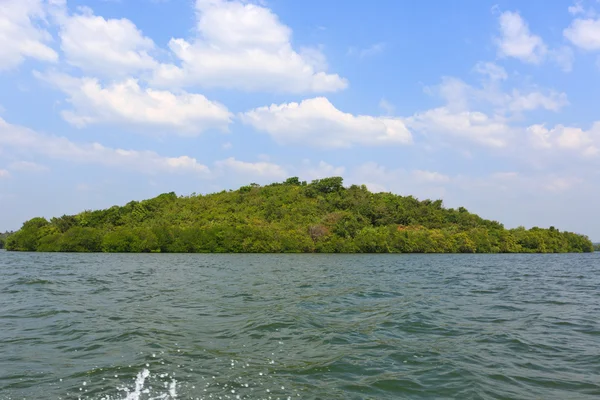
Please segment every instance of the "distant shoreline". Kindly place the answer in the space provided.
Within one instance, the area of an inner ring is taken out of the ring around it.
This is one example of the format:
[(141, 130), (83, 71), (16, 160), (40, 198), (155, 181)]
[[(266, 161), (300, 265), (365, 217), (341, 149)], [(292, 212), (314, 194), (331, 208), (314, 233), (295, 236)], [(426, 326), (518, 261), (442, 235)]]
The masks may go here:
[(139, 253), (326, 253), (395, 253), (402, 254), (435, 253), (447, 254), (462, 253), (570, 253), (593, 252), (595, 248), (586, 236), (553, 228), (507, 229), (499, 222), (484, 219), (462, 207), (445, 209), (441, 200), (419, 200), (411, 196), (401, 196), (390, 193), (371, 193), (365, 185), (344, 187), (342, 177), (332, 177), (306, 182), (294, 177), (282, 182), (263, 186), (251, 184), (234, 191), (227, 191), (206, 195), (177, 196), (173, 191), (142, 202), (132, 201), (121, 207), (115, 206), (105, 210), (85, 211), (76, 215), (66, 215), (48, 220), (38, 217), (25, 222), (22, 228), (6, 237), (6, 248), (11, 251)]

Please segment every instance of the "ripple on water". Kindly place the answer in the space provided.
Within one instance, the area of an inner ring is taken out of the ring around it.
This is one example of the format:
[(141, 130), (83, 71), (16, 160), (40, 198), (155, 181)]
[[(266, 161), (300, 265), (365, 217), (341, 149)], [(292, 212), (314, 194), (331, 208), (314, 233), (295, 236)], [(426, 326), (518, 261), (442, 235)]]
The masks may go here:
[(476, 399), (595, 399), (600, 397), (600, 327), (597, 316), (600, 312), (600, 255), (207, 255), (31, 254), (1, 252), (0, 257), (0, 397), (13, 399), (76, 398), (95, 400), (202, 399), (413, 399), (469, 398)]

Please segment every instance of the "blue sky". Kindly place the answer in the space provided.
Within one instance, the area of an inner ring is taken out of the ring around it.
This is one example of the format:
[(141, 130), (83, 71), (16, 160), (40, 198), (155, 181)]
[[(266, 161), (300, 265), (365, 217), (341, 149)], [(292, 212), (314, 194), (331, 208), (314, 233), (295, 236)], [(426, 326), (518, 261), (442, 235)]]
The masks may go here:
[(272, 0), (169, 0), (0, 0), (0, 230), (18, 229), (23, 221), (35, 216), (52, 217), (139, 200), (172, 191), (183, 195), (233, 189), (250, 182), (267, 183), (298, 175), (303, 181), (341, 174), (347, 184), (364, 183), (372, 189), (425, 198), (442, 198), (446, 207), (463, 207), (511, 227), (552, 226), (585, 234), (599, 242), (600, 154), (600, 3), (596, 1), (418, 1), (339, 2)]

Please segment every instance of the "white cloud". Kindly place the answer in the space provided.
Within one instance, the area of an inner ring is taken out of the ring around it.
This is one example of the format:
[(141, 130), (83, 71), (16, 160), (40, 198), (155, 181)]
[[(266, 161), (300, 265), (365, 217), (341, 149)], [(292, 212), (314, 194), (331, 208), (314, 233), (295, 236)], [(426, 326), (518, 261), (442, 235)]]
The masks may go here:
[[(520, 201), (524, 203), (523, 196), (530, 198), (534, 196), (542, 196), (547, 195), (543, 192), (564, 192), (584, 182), (582, 179), (566, 174), (558, 175), (554, 173), (550, 173), (545, 172), (527, 173), (528, 174), (510, 172), (506, 173), (496, 173), (483, 177), (461, 176), (455, 179), (455, 188), (460, 190), (467, 194), (475, 195), (476, 192), (483, 193), (483, 198), (487, 197), (486, 202), (516, 202)], [(514, 205), (508, 209), (520, 209), (523, 207)], [(502, 199), (507, 194), (511, 197)]]
[(394, 105), (387, 101), (386, 99), (382, 98), (379, 103), (379, 107), (384, 111), (386, 115), (390, 115), (394, 113), (395, 109)]
[(10, 164), (9, 168), (14, 171), (29, 172), (41, 172), (48, 171), (48, 167), (34, 162), (26, 161), (18, 161)]
[(551, 177), (543, 184), (543, 188), (548, 191), (557, 192), (561, 192), (566, 191), (571, 189), (575, 186), (583, 182), (583, 180), (578, 178), (553, 177), (552, 177)]
[(78, 127), (96, 124), (122, 124), (157, 129), (183, 136), (194, 136), (208, 129), (226, 130), (233, 116), (224, 105), (209, 100), (202, 95), (184, 92), (174, 93), (165, 90), (143, 89), (136, 79), (129, 79), (103, 87), (96, 78), (75, 78), (61, 74), (35, 75), (49, 82), (68, 94), (68, 101), (74, 109), (62, 111), (63, 119)]
[(233, 173), (237, 175), (243, 175), (256, 177), (266, 177), (275, 179), (279, 179), (287, 177), (287, 172), (279, 165), (263, 161), (253, 163), (237, 160), (233, 157), (232, 157), (215, 162), (216, 168), (225, 171)]
[(590, 157), (597, 156), (600, 152), (600, 122), (596, 122), (588, 131), (579, 128), (562, 126), (561, 124), (549, 129), (542, 125), (532, 125), (527, 130), (531, 141), (534, 147), (542, 149), (551, 149), (575, 151), (585, 156)]
[(509, 92), (504, 91), (499, 83), (502, 70), (495, 71), (488, 69), (476, 68), (477, 71), (490, 76), (489, 81), (483, 83), (482, 87), (474, 87), (456, 78), (445, 78), (439, 88), (440, 95), (445, 99), (450, 108), (461, 110), (468, 110), (474, 107), (480, 107), (487, 103), (493, 107), (494, 113), (503, 115), (513, 113), (519, 113), (541, 109), (557, 112), (569, 103), (565, 92), (557, 92), (551, 89), (545, 89), (533, 86), (520, 89), (514, 89)]
[(298, 169), (297, 174), (300, 177), (309, 181), (335, 176), (342, 176), (346, 169), (342, 166), (337, 167), (322, 161), (315, 165), (309, 160), (303, 160), (302, 163)]
[(432, 95), (437, 96), (444, 100), (448, 108), (454, 111), (461, 111), (470, 110), (472, 101), (479, 102), (483, 99), (486, 101), (490, 101), (490, 95), (493, 91), (493, 96), (497, 97), (496, 93), (497, 88), (493, 86), (493, 90), (481, 90), (473, 87), (460, 79), (452, 77), (443, 77), (441, 84), (435, 86), (425, 87), (425, 92)]
[(565, 93), (559, 93), (554, 91), (550, 91), (546, 94), (539, 92), (522, 93), (518, 90), (514, 90), (508, 100), (508, 107), (510, 111), (517, 112), (530, 111), (538, 109), (545, 109), (551, 111), (558, 111), (563, 107), (569, 104)]
[(17, 67), (26, 57), (48, 62), (57, 62), (58, 54), (48, 45), (52, 40), (51, 35), (44, 29), (38, 26), (44, 22), (45, 12), (41, 0), (3, 0), (0, 4), (0, 71)]
[(454, 178), (448, 176), (434, 171), (396, 169), (392, 169), (375, 162), (369, 162), (362, 164), (350, 171), (348, 181), (359, 184), (365, 184), (371, 190), (375, 192), (386, 192), (390, 191), (398, 194), (415, 196), (418, 198), (443, 198), (446, 192), (446, 187), (452, 184)]
[(426, 92), (437, 96), (444, 100), (446, 109), (452, 113), (471, 111), (490, 111), (496, 115), (503, 116), (541, 109), (557, 112), (568, 103), (567, 95), (553, 90), (543, 89), (536, 87), (526, 87), (522, 89), (514, 89), (510, 92), (504, 91), (499, 82), (506, 78), (504, 69), (491, 63), (478, 63), (474, 70), (488, 78), (483, 80), (481, 87), (472, 86), (455, 77), (444, 77), (439, 85), (425, 88)]
[(286, 144), (300, 144), (319, 147), (336, 148), (350, 147), (354, 145), (364, 145), (369, 146), (403, 144), (412, 144), (412, 136), (401, 119), (358, 115), (357, 116), (337, 110), (324, 96), (305, 100), (299, 103), (290, 103), (257, 108), (241, 114), (241, 118), (244, 123), (251, 125), (257, 130), (267, 132), (279, 143)]
[(505, 147), (513, 136), (514, 131), (510, 126), (506, 124), (502, 118), (496, 116), (490, 117), (482, 112), (468, 111), (454, 112), (446, 107), (440, 107), (420, 113), (417, 113), (411, 117), (405, 120), (408, 127), (417, 131), (442, 135), (447, 135), (468, 140), (484, 145), (494, 147)]
[(568, 7), (568, 12), (573, 15), (576, 15), (580, 14), (585, 13), (585, 10), (582, 4), (581, 0), (577, 0), (573, 5)]
[(512, 180), (519, 177), (519, 173), (517, 172), (500, 172), (496, 173), (492, 173), (491, 178), (504, 181), (505, 180)]
[(428, 171), (422, 170), (415, 170), (411, 173), (418, 182), (431, 183), (443, 183), (450, 182), (451, 178), (444, 174), (437, 172)]
[(512, 57), (531, 64), (540, 64), (549, 59), (565, 72), (571, 72), (574, 56), (572, 49), (567, 46), (562, 46), (555, 48), (548, 47), (540, 36), (531, 33), (527, 24), (518, 12), (512, 12), (508, 11), (500, 14), (499, 21), (501, 36), (495, 40), (498, 50), (499, 57)]
[(569, 103), (566, 94), (533, 86), (507, 91), (502, 88), (503, 81), (509, 78), (505, 70), (495, 64), (481, 62), (474, 67), (474, 71), (484, 76), (480, 86), (472, 86), (458, 78), (444, 77), (439, 85), (425, 88), (426, 92), (439, 97), (446, 102), (443, 106), (419, 112), (404, 120), (407, 126), (413, 131), (427, 135), (434, 135), (457, 138), (496, 148), (509, 147), (519, 139), (517, 133), (523, 130), (511, 125), (511, 121), (522, 119), (524, 113), (540, 109), (554, 112), (558, 112)]
[[(242, 161), (233, 157), (213, 162), (213, 169), (201, 163), (196, 159), (189, 156), (168, 157), (160, 155), (152, 151), (126, 150), (118, 148), (110, 148), (97, 143), (77, 143), (63, 137), (44, 134), (22, 127), (10, 124), (0, 118), (0, 146), (11, 150), (11, 154), (26, 157), (43, 157), (71, 163), (97, 165), (135, 171), (147, 174), (172, 173), (183, 173), (190, 174), (202, 179), (216, 181), (231, 177), (236, 181), (248, 181), (267, 182), (280, 181), (290, 176), (295, 175), (313, 179), (341, 174), (346, 170), (342, 167), (335, 167), (323, 162), (314, 165), (309, 161), (303, 161), (300, 166), (287, 168), (278, 164), (268, 161), (269, 157), (264, 155), (260, 157), (263, 161), (251, 162)], [(10, 169), (25, 171), (41, 171), (47, 168), (36, 163), (20, 161), (10, 165)], [(0, 177), (10, 177), (9, 170), (0, 170)]]
[(154, 82), (163, 85), (196, 85), (242, 89), (247, 90), (267, 90), (281, 92), (327, 92), (340, 90), (347, 87), (347, 81), (336, 74), (328, 74), (323, 68), (325, 64), (323, 56), (315, 49), (298, 53), (291, 46), (291, 29), (280, 22), (277, 16), (268, 8), (255, 4), (239, 1), (209, 0), (196, 0), (197, 24), (197, 37), (190, 41), (183, 39), (171, 39), (169, 47), (182, 65), (163, 64), (155, 71)]
[(502, 81), (508, 79), (508, 74), (504, 68), (494, 63), (490, 62), (480, 62), (475, 65), (474, 71), (478, 73), (488, 77), (491, 81)]
[(300, 49), (300, 54), (303, 60), (310, 65), (316, 70), (325, 71), (328, 69), (328, 64), (325, 56), (322, 51), (323, 46), (319, 46), (318, 48), (312, 47), (304, 47)]
[(153, 70), (158, 64), (149, 53), (156, 47), (151, 39), (143, 35), (129, 19), (106, 19), (100, 16), (95, 16), (89, 8), (81, 8), (81, 14), (69, 15), (65, 7), (54, 14), (60, 25), (61, 48), (65, 54), (68, 64), (81, 68), (84, 72), (106, 76), (122, 76), (147, 70)]
[(572, 70), (572, 66), (574, 61), (574, 53), (571, 47), (567, 46), (562, 46), (556, 49), (552, 49), (548, 52), (550, 57), (564, 72), (569, 72)]
[(0, 169), (0, 179), (5, 178), (6, 178), (10, 177), (10, 175), (9, 171), (4, 169)]
[(563, 31), (564, 36), (574, 45), (584, 50), (591, 51), (595, 51), (600, 50), (600, 19), (593, 19), (575, 19), (568, 28)]
[(382, 53), (385, 49), (386, 45), (384, 42), (380, 42), (371, 45), (371, 46), (361, 49), (354, 47), (349, 48), (347, 53), (351, 56), (357, 56), (360, 58), (364, 58), (373, 56)]
[(543, 60), (548, 50), (547, 47), (541, 37), (531, 33), (528, 26), (519, 13), (507, 11), (500, 14), (499, 20), (501, 36), (495, 40), (498, 47), (498, 55), (504, 57), (513, 57), (528, 63), (537, 64)]
[(205, 175), (211, 171), (195, 159), (187, 156), (173, 157), (164, 157), (150, 151), (127, 150), (116, 148), (109, 148), (97, 143), (90, 143), (82, 144), (73, 142), (64, 137), (41, 134), (28, 129), (10, 124), (0, 118), (0, 146), (10, 147), (14, 153), (32, 156), (44, 156), (54, 159), (86, 164), (95, 164), (130, 169), (146, 173), (169, 172), (186, 172)]

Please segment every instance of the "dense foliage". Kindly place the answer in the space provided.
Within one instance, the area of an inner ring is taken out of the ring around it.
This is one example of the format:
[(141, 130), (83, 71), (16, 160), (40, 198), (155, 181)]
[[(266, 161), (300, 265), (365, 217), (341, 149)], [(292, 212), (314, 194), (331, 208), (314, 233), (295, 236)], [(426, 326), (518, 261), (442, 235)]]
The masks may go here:
[(0, 249), (4, 249), (6, 244), (6, 241), (8, 237), (12, 232), (7, 232), (3, 233), (0, 233)]
[(146, 201), (133, 201), (122, 207), (115, 206), (105, 210), (89, 211), (50, 219), (34, 218), (24, 223), (22, 228), (8, 238), (7, 249), (18, 251), (109, 252), (241, 252), (410, 253), (592, 252), (593, 246), (588, 237), (556, 229), (522, 228), (507, 230), (498, 222), (485, 220), (461, 207), (457, 209), (444, 209), (441, 200), (418, 200), (411, 196), (400, 196), (389, 193), (370, 193), (364, 185), (345, 188), (341, 177), (331, 177), (307, 183), (295, 178), (266, 186), (252, 184), (235, 191), (225, 191), (215, 194), (178, 197), (173, 193), (167, 193)]

